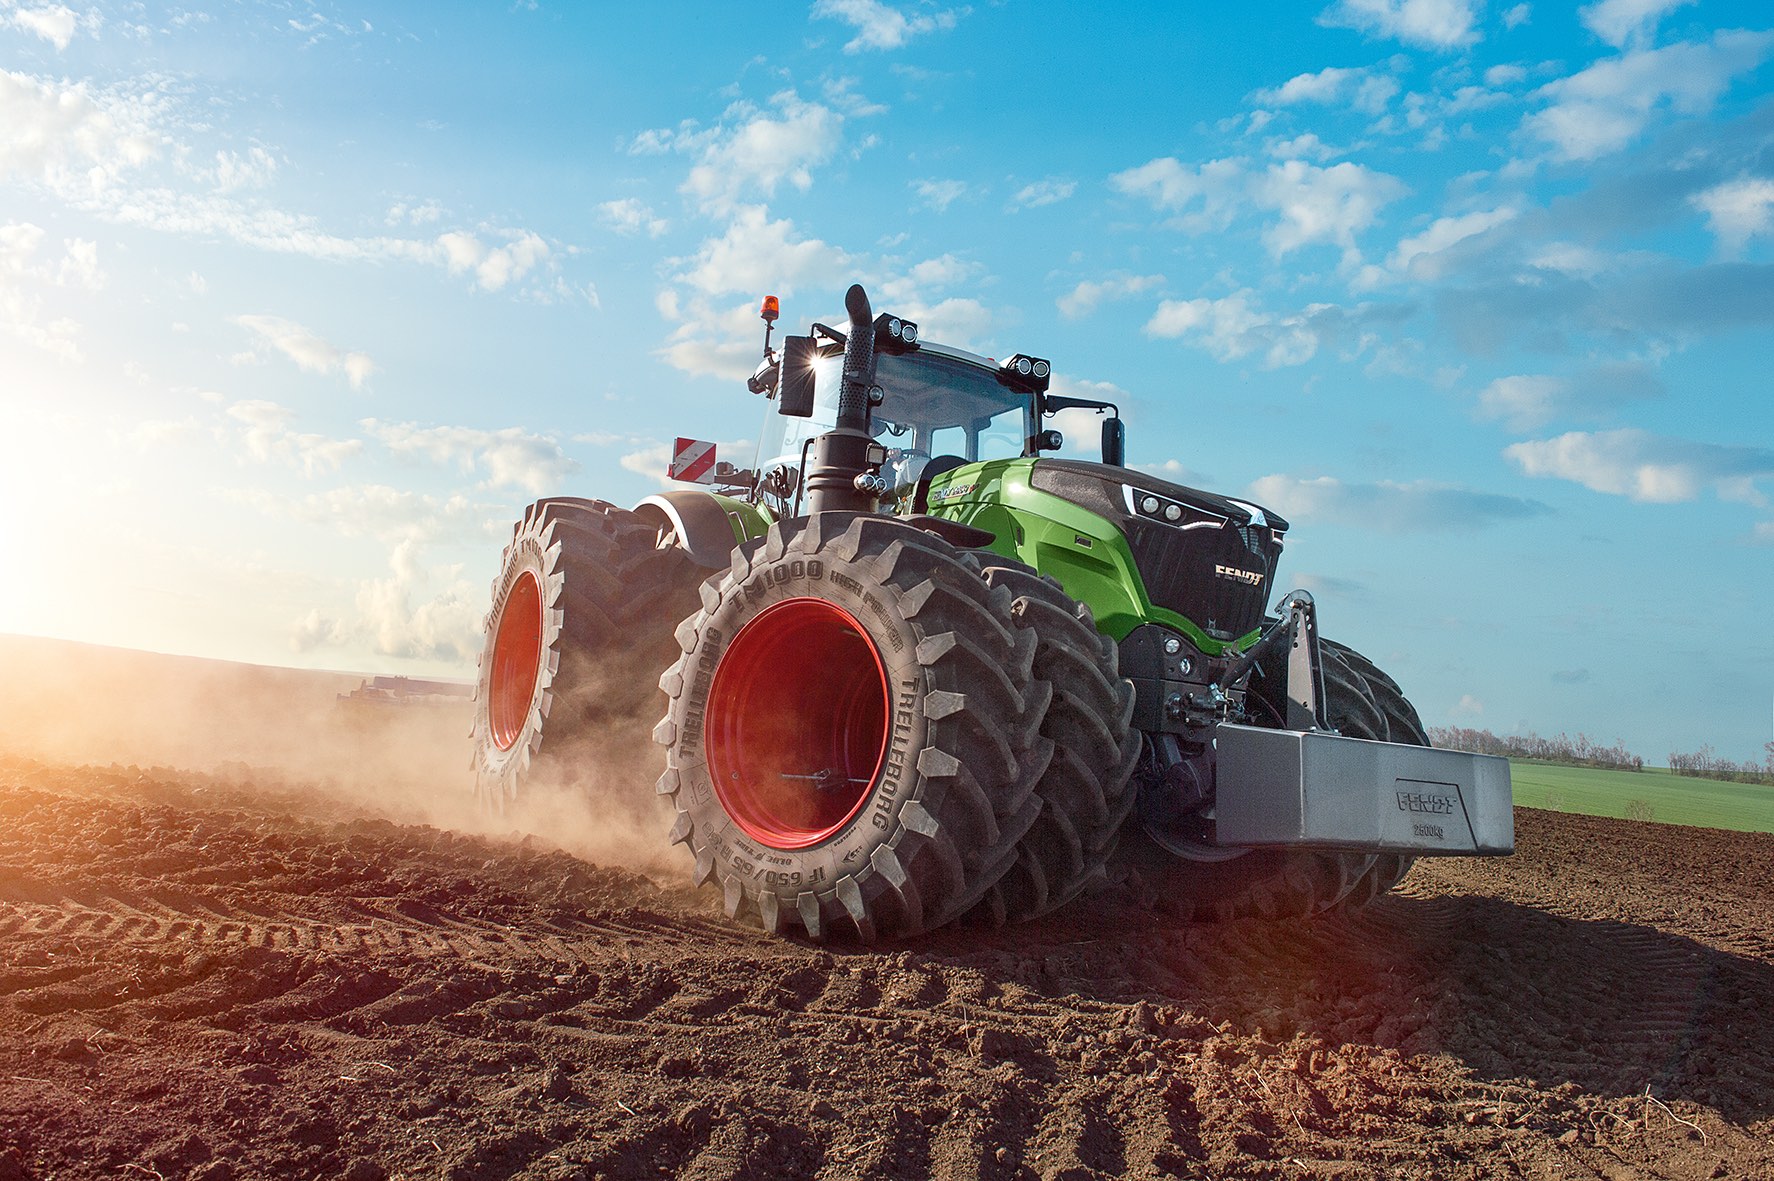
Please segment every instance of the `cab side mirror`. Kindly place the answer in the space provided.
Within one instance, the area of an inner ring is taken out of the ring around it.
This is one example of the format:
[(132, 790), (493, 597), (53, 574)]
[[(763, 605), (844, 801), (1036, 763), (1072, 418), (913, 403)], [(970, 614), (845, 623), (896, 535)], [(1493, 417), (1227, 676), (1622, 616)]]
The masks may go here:
[(784, 338), (779, 382), (778, 411), (781, 415), (806, 418), (812, 416), (815, 393), (815, 373), (814, 364), (816, 357), (814, 338), (810, 336), (789, 336)]
[(1109, 466), (1121, 467), (1125, 466), (1125, 423), (1117, 416), (1107, 418), (1102, 422), (1101, 438), (1102, 463)]

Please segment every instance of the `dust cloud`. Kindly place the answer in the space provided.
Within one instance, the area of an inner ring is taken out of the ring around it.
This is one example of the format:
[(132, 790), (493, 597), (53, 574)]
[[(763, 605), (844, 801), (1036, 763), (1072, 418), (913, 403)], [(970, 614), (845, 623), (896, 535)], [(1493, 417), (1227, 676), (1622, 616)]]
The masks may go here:
[(403, 703), (352, 695), (367, 679), (361, 674), (316, 672), (156, 654), (31, 637), (0, 635), (0, 754), (50, 763), (160, 767), (211, 774), (232, 787), (260, 791), (274, 805), (324, 820), (368, 816), (556, 847), (594, 862), (675, 878), (687, 869), (687, 859), (665, 841), (673, 817), (653, 790), (663, 759), (649, 737), (658, 712), (606, 719), (614, 737), (599, 742), (569, 776), (526, 783), (522, 799), (501, 811), (478, 801), (470, 763), (472, 703), (465, 697), (415, 697)]

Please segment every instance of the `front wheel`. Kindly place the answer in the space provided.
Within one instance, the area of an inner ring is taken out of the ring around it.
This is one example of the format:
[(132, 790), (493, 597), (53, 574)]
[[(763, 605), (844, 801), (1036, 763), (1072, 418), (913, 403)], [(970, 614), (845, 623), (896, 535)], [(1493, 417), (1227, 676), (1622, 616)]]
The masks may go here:
[(671, 840), (686, 844), (695, 859), (694, 880), (720, 884), (728, 916), (753, 915), (772, 933), (798, 928), (817, 940), (852, 931), (862, 940), (908, 936), (943, 925), (975, 906), (1016, 860), (1018, 844), (1042, 810), (1033, 787), (1051, 759), (1052, 743), (1038, 732), (1052, 688), (1033, 673), (1036, 638), (1014, 625), (1011, 593), (986, 583), (978, 558), (912, 527), (878, 516), (831, 512), (774, 524), (765, 538), (737, 550), (729, 573), (703, 587), (703, 609), (678, 627), (681, 657), (659, 681), (670, 703), (654, 737), (668, 749), (659, 789), (677, 808)]

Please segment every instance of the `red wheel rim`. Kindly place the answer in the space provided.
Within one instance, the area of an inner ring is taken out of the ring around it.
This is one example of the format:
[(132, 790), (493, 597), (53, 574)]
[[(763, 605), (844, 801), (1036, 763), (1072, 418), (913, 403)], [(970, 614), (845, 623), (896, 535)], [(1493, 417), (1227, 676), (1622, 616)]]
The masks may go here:
[(794, 598), (772, 605), (739, 630), (716, 668), (704, 722), (704, 740), (714, 790), (727, 813), (749, 837), (771, 848), (800, 849), (817, 845), (839, 832), (860, 813), (884, 764), (890, 730), (890, 700), (886, 672), (875, 644), (853, 616), (834, 604), (815, 598)]
[(510, 750), (521, 735), (530, 713), (539, 672), (542, 643), (542, 611), (540, 585), (535, 575), (525, 570), (512, 585), (501, 613), (493, 643), (492, 664), (488, 687), (491, 736), (500, 750)]

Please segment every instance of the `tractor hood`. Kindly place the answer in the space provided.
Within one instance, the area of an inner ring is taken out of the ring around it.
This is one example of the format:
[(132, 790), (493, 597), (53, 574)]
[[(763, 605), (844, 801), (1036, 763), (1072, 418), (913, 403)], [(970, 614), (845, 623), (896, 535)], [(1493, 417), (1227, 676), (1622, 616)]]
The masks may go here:
[[(1156, 520), (1166, 520), (1166, 506), (1176, 504), (1182, 512), (1171, 524), (1186, 528), (1208, 519), (1269, 529), (1278, 538), (1289, 528), (1288, 522), (1272, 511), (1222, 495), (1174, 483), (1132, 469), (1096, 463), (1043, 458), (1036, 463), (1030, 480), (1033, 486), (1113, 518), (1115, 514), (1144, 516)], [(1158, 502), (1150, 512), (1143, 512), (1140, 501), (1149, 496)]]
[(1261, 623), (1278, 564), (1287, 522), (1259, 506), (1159, 479), (1135, 470), (1083, 462), (1043, 459), (1033, 463), (1029, 484), (1107, 519), (1124, 535), (1150, 602), (1194, 621), (1212, 638), (1227, 641), (1248, 633)]

